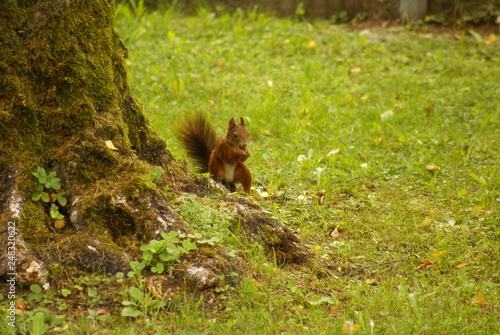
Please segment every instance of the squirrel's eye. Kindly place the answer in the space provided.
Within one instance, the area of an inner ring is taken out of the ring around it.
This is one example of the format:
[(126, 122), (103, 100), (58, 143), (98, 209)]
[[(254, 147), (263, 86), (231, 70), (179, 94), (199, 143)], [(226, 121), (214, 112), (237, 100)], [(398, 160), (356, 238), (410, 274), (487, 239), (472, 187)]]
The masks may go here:
[(238, 133), (236, 132), (234, 132), (233, 135), (234, 138), (237, 138), (238, 137)]

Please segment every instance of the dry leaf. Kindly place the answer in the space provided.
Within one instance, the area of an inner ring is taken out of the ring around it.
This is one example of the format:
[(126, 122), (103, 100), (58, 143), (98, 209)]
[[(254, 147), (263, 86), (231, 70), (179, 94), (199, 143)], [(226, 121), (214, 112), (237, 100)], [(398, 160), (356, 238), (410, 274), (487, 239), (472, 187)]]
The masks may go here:
[(99, 315), (109, 315), (110, 313), (104, 309), (98, 309), (97, 311), (96, 309), (96, 314)]
[(430, 165), (426, 165), (425, 168), (430, 171), (439, 170), (441, 169), (441, 167), (435, 164), (428, 164)]
[(318, 203), (319, 205), (323, 205), (324, 204), (325, 196), (326, 191), (324, 190), (320, 190), (322, 191), (317, 192), (316, 195), (318, 199)]
[(470, 263), (462, 263), (460, 264), (455, 266), (455, 268), (459, 269), (464, 267), (469, 266), (472, 264)]
[(489, 305), (486, 301), (484, 297), (483, 293), (479, 293), (476, 297), (477, 298), (472, 299), (471, 303), (477, 305), (479, 305), (481, 307), (487, 307)]
[(338, 227), (334, 229), (331, 234), (330, 234), (333, 239), (336, 239), (340, 237), (340, 232), (338, 231)]
[(108, 140), (106, 141), (105, 142), (106, 146), (110, 149), (113, 150), (118, 151), (118, 150), (114, 145), (112, 141)]
[(309, 48), (315, 48), (317, 45), (315, 41), (313, 40), (311, 40), (307, 45), (306, 47)]
[(417, 267), (417, 270), (422, 270), (426, 268), (427, 266), (431, 265), (435, 265), (436, 263), (435, 261), (427, 260), (429, 259), (425, 259), (423, 260), (421, 265)]
[(340, 153), (340, 148), (336, 148), (332, 150), (327, 154), (327, 157), (337, 154), (339, 151)]
[(54, 222), (54, 228), (59, 229), (61, 229), (65, 227), (66, 223), (67, 222), (63, 219), (55, 219)]
[(477, 213), (481, 211), (484, 207), (485, 206), (480, 206), (477, 205), (473, 206), (473, 207), (471, 211), (473, 213)]
[(365, 280), (365, 283), (371, 285), (375, 285), (377, 281), (377, 280), (373, 278), (369, 278)]
[(355, 333), (359, 330), (360, 326), (359, 324), (356, 324), (349, 320), (347, 321), (345, 321), (342, 327), (342, 331), (347, 334), (349, 334), (351, 335)]
[(24, 313), (27, 309), (27, 308), (26, 304), (22, 301), (21, 300), (17, 300), (15, 303), (15, 313), (18, 314)]
[(430, 255), (432, 255), (434, 257), (440, 257), (446, 254), (446, 251), (444, 250), (442, 250), (434, 253), (430, 253)]
[(371, 140), (377, 143), (382, 141), (383, 137), (380, 137), (376, 139)]
[(353, 68), (349, 70), (348, 71), (349, 74), (355, 74), (360, 73), (362, 72), (362, 68), (360, 67), (355, 67), (357, 68)]
[(494, 43), (497, 39), (496, 35), (492, 33), (491, 33), (485, 41), (485, 44), (490, 45)]

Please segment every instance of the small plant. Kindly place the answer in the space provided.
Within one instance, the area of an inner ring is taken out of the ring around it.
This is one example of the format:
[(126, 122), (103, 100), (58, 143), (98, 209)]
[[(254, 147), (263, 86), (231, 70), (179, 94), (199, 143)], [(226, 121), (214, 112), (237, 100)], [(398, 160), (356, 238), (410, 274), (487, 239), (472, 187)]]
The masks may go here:
[(146, 245), (141, 246), (141, 250), (143, 251), (142, 258), (145, 264), (146, 265), (155, 264), (151, 268), (151, 272), (160, 274), (164, 272), (165, 268), (165, 264), (169, 264), (177, 262), (180, 262), (180, 258), (191, 251), (197, 249), (196, 243), (192, 241), (193, 235), (181, 240), (183, 236), (178, 234), (175, 230), (168, 233), (162, 233), (163, 240), (153, 240)]
[(161, 166), (157, 166), (151, 170), (150, 179), (152, 183), (157, 183), (157, 182), (161, 176), (163, 172), (163, 170)]
[(44, 168), (40, 167), (37, 167), (37, 171), (32, 173), (37, 179), (38, 183), (35, 187), (35, 191), (33, 192), (32, 199), (33, 201), (37, 201), (41, 200), (46, 203), (50, 203), (50, 214), (51, 218), (56, 219), (62, 219), (65, 217), (60, 212), (59, 206), (66, 206), (67, 200), (65, 197), (66, 192), (61, 190), (60, 180), (57, 176), (55, 172), (50, 172), (48, 175)]

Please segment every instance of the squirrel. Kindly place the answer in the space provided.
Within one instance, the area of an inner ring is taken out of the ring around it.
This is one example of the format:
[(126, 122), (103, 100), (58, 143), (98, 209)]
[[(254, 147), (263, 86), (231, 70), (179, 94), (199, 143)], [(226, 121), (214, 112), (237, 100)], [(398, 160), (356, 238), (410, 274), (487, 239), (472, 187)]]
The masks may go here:
[(240, 122), (236, 123), (233, 117), (229, 122), (226, 134), (222, 136), (217, 140), (215, 131), (202, 112), (192, 116), (186, 117), (177, 130), (177, 136), (190, 158), (201, 173), (209, 172), (212, 178), (217, 182), (221, 182), (232, 192), (236, 191), (235, 183), (241, 183), (245, 193), (251, 194), (252, 176), (245, 162), (250, 155), (250, 151), (247, 149), (249, 134), (245, 127), (244, 119), (240, 116)]

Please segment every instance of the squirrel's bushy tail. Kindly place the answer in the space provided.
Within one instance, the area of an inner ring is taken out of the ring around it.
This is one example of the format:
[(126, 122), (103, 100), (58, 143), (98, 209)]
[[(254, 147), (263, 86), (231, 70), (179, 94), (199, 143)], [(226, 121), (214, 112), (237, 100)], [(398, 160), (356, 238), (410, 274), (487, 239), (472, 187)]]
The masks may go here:
[(208, 168), (211, 154), (215, 146), (217, 138), (214, 130), (202, 112), (195, 115), (186, 117), (177, 129), (177, 137), (181, 142), (188, 155), (199, 170), (199, 172), (204, 173), (208, 172)]

